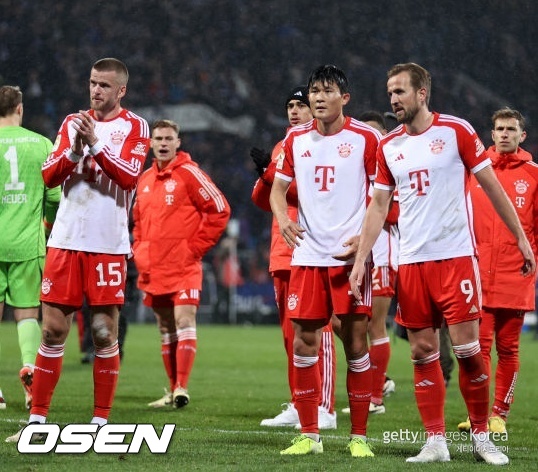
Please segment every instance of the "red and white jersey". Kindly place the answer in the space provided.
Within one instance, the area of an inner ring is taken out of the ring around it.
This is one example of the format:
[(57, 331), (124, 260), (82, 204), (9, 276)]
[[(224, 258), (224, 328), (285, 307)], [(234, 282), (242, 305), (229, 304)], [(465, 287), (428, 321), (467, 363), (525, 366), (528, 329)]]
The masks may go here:
[(298, 223), (306, 230), (303, 234), (304, 238), (294, 250), (291, 264), (297, 266), (336, 266), (352, 264), (353, 260), (341, 262), (332, 257), (344, 251), (343, 243), (351, 237), (359, 234), (366, 207), (366, 198), (369, 185), (375, 174), (375, 155), (381, 134), (371, 127), (347, 116), (342, 130), (333, 135), (325, 136), (318, 132), (315, 120), (291, 129), (282, 143), (282, 150), (278, 159), (276, 177), (286, 180), (290, 182), (295, 178), (297, 185), (299, 206)]
[(472, 209), (469, 192), (470, 175), (491, 164), (483, 145), (472, 126), (465, 120), (452, 116), (435, 113), (432, 125), (420, 135), (408, 135), (403, 125), (398, 127), (382, 139), (377, 153), (378, 167), (374, 187), (391, 191), (396, 187), (398, 191), (400, 211), (398, 222), (400, 233), (400, 244), (399, 265), (404, 264), (473, 255), (477, 255), (473, 230)]
[[(99, 253), (116, 254), (130, 254), (128, 218), (132, 198), (149, 148), (150, 132), (146, 121), (132, 112), (123, 109), (117, 117), (108, 121), (95, 121), (95, 132), (99, 140), (91, 149), (85, 146), (84, 155), (78, 162), (74, 162), (71, 147), (77, 133), (71, 123), (75, 115), (67, 116), (61, 126), (53, 150), (43, 165), (42, 172), (45, 183), (49, 187), (62, 184), (62, 194), (57, 215), (48, 243), (49, 247)], [(93, 110), (89, 110), (90, 116), (95, 117)]]

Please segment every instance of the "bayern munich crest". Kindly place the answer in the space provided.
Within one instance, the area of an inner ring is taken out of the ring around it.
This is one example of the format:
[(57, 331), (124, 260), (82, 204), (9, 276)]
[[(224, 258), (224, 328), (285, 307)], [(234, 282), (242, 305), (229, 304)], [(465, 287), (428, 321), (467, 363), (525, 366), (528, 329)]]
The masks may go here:
[(441, 139), (434, 139), (429, 145), (430, 148), (432, 153), (437, 155), (441, 153), (442, 152), (444, 148), (446, 143)]
[(343, 158), (345, 158), (349, 157), (353, 148), (352, 144), (346, 143), (342, 143), (337, 147), (339, 156)]
[(177, 183), (175, 180), (171, 179), (170, 179), (166, 181), (164, 185), (166, 192), (170, 193), (174, 191), (177, 185)]
[(46, 278), (45, 277), (42, 281), (41, 288), (42, 293), (45, 295), (49, 294), (51, 289), (52, 284), (53, 285), (50, 279)]
[(126, 136), (124, 132), (120, 130), (119, 130), (112, 133), (111, 134), (111, 142), (115, 145), (119, 145), (125, 140)]
[(288, 308), (289, 310), (293, 310), (297, 307), (298, 303), (298, 296), (295, 294), (290, 294), (288, 297), (288, 302), (287, 300)]
[(521, 195), (527, 192), (529, 185), (529, 183), (524, 180), (518, 180), (514, 182), (515, 188), (516, 193), (520, 195)]

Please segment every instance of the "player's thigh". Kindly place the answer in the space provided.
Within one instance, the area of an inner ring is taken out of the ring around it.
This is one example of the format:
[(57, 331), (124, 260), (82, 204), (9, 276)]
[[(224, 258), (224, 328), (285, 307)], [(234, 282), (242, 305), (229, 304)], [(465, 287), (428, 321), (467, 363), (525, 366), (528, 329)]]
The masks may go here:
[(398, 303), (398, 307), (396, 317), (396, 322), (407, 328), (414, 329), (421, 329), (441, 324), (442, 319), (434, 306), (429, 293), (429, 284), (425, 272), (425, 263), (413, 263), (399, 266), (397, 283)]
[(6, 279), (7, 286), (5, 292), (5, 301), (10, 305), (17, 308), (29, 308), (38, 307), (40, 303), (39, 299), (44, 263), (44, 257), (39, 257), (30, 260), (18, 262), (9, 263), (8, 269), (6, 273)]
[(289, 289), (286, 304), (287, 316), (293, 320), (323, 320), (325, 324), (329, 322), (332, 314), (332, 306), (330, 289), (328, 281), (328, 272), (326, 267), (292, 266), (291, 271)]
[(428, 263), (427, 277), (430, 288), (430, 292), (435, 304), (444, 317), (448, 325), (453, 325), (478, 319), (480, 318), (481, 302), (481, 293), (479, 287), (479, 272), (476, 258), (471, 256), (450, 259)]
[(113, 305), (122, 305), (124, 302), (124, 296), (126, 280), (126, 255), (118, 254), (78, 253), (83, 263), (83, 280), (85, 284), (85, 294), (87, 299), (88, 305), (92, 306)]

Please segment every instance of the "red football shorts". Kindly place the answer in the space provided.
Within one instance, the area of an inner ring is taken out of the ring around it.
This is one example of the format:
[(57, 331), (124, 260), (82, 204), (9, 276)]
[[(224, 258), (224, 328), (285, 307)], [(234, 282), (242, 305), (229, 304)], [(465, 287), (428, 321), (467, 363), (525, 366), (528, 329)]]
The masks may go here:
[(387, 297), (392, 298), (395, 294), (396, 281), (398, 272), (389, 266), (374, 266), (372, 273), (372, 297)]
[(365, 279), (361, 285), (362, 301), (358, 302), (351, 292), (348, 278), (352, 267), (348, 266), (326, 267), (292, 266), (287, 303), (287, 312), (290, 319), (300, 319), (325, 320), (328, 324), (332, 315), (361, 314), (371, 316), (371, 265), (365, 272)]
[(126, 276), (126, 255), (92, 253), (54, 248), (48, 248), (41, 287), (41, 301), (80, 308), (85, 297), (89, 306), (116, 305), (122, 305), (124, 301), (124, 296)]
[(193, 305), (198, 307), (200, 303), (200, 290), (196, 289), (182, 289), (176, 292), (167, 294), (153, 295), (147, 292), (143, 292), (143, 305), (153, 308), (172, 308), (179, 305)]
[(474, 255), (444, 260), (399, 265), (397, 285), (398, 301), (398, 307), (396, 321), (405, 327), (419, 329), (429, 327), (440, 327), (444, 316), (449, 325), (480, 318), (481, 304), (481, 291), (477, 260)]

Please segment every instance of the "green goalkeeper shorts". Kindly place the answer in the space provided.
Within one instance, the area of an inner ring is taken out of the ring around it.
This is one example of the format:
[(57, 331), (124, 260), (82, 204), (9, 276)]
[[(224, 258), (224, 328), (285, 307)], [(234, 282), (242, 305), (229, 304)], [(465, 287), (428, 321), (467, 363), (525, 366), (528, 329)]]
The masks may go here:
[(42, 276), (44, 264), (44, 257), (39, 257), (31, 260), (16, 262), (0, 262), (0, 303), (4, 302), (16, 308), (28, 308), (40, 306), (40, 293)]

